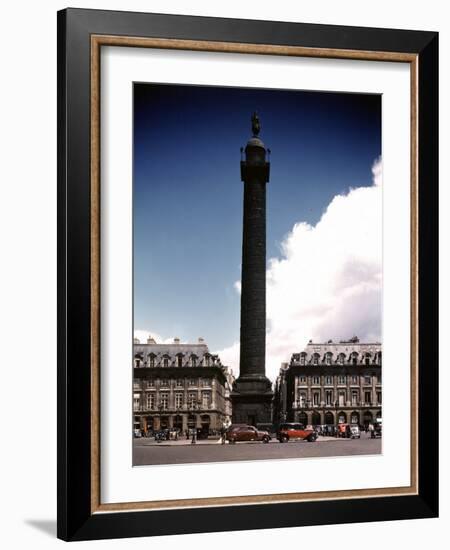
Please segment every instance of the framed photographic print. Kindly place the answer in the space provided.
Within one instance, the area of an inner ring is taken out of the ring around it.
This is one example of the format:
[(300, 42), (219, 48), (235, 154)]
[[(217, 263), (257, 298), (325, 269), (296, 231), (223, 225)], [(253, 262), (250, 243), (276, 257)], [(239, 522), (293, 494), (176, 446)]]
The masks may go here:
[(362, 28), (89, 10), (68, 9), (58, 13), (58, 240), (59, 244), (58, 455), (58, 537), (76, 540), (431, 517), (438, 514), (437, 231), (438, 35), (432, 32)]

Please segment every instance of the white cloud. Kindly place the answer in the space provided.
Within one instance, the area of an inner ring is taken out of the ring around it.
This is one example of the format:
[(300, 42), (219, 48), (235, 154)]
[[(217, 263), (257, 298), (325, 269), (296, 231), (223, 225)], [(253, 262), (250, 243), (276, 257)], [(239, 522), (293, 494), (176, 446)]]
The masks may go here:
[(141, 344), (145, 344), (150, 336), (157, 342), (155, 343), (161, 343), (166, 344), (173, 343), (175, 337), (165, 338), (157, 333), (150, 331), (142, 329), (135, 329), (134, 332), (134, 338), (138, 338)]
[[(267, 325), (266, 374), (273, 380), (277, 375), (281, 362), (288, 361), (293, 352), (302, 350), (310, 339), (317, 341), (347, 338), (355, 334), (365, 341), (381, 341), (382, 255), (382, 165), (380, 159), (373, 164), (373, 186), (350, 189), (347, 194), (335, 196), (315, 226), (302, 222), (296, 223), (281, 245), (282, 257), (269, 259), (267, 274)], [(219, 352), (223, 364), (228, 364), (238, 371), (239, 355), (239, 344), (235, 344)], [(240, 292), (240, 285), (235, 283), (236, 290)]]

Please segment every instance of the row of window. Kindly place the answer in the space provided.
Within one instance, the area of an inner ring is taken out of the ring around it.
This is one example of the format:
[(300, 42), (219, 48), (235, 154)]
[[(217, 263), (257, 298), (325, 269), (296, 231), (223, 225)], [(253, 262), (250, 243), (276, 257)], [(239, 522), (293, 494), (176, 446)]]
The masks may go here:
[[(321, 360), (319, 353), (314, 353), (309, 361), (307, 361), (307, 356), (306, 352), (299, 354), (294, 354), (293, 361), (297, 362), (301, 365), (309, 364), (318, 365), (319, 363), (323, 363), (327, 365), (333, 364), (333, 355), (331, 352), (327, 352)], [(367, 365), (376, 364), (381, 364), (381, 351), (373, 356), (369, 353), (364, 354), (359, 362), (359, 356), (357, 352), (352, 352), (348, 358), (348, 362), (355, 365), (359, 363)], [(344, 365), (346, 362), (346, 357), (344, 353), (340, 353), (334, 363)]]
[[(193, 386), (210, 387), (212, 382), (211, 378), (182, 378), (174, 380), (168, 378), (158, 379), (150, 378), (143, 380), (146, 387), (151, 388), (155, 387), (158, 385), (161, 387), (169, 387), (173, 385), (177, 387)], [(141, 379), (134, 379), (134, 388), (141, 388)]]
[[(189, 408), (195, 408), (196, 406), (200, 406), (205, 409), (209, 408), (211, 405), (211, 392), (202, 392), (200, 401), (197, 392), (189, 392), (186, 401), (184, 399), (184, 393), (179, 393), (175, 393), (174, 405), (176, 409), (182, 408), (186, 403)], [(146, 409), (154, 409), (167, 410), (169, 407), (169, 393), (163, 393), (159, 394), (159, 399), (157, 402), (155, 393), (147, 393), (144, 397), (144, 405)], [(140, 394), (134, 394), (134, 409), (139, 411), (141, 398)]]
[[(341, 406), (345, 406), (347, 401), (347, 390), (339, 390), (337, 393), (337, 398), (335, 401), (335, 396), (333, 390), (325, 390), (324, 395), (324, 404), (327, 406), (332, 406), (336, 405)], [(300, 391), (298, 395), (297, 404), (300, 407), (319, 406), (322, 404), (321, 399), (321, 393), (319, 389), (318, 391), (312, 391), (312, 400), (307, 400), (307, 392)], [(351, 390), (350, 395), (350, 401), (352, 406), (357, 406), (360, 401), (360, 394), (359, 390)], [(372, 405), (372, 391), (364, 391), (362, 404), (367, 405)], [(382, 402), (382, 392), (377, 390), (375, 404), (380, 405)]]
[(135, 357), (134, 364), (136, 368), (147, 366), (152, 367), (159, 365), (165, 367), (173, 366), (174, 365), (180, 367), (185, 366), (189, 366), (193, 367), (201, 365), (206, 366), (210, 366), (216, 363), (216, 358), (206, 354), (200, 362), (198, 357), (194, 355), (191, 355), (188, 360), (183, 363), (183, 355), (181, 354), (177, 355), (174, 360), (168, 355), (163, 356), (160, 361), (157, 360), (157, 356), (151, 353), (148, 357), (148, 361), (144, 361), (142, 357)]
[[(377, 384), (381, 384), (382, 380), (381, 372), (375, 376), (365, 375), (362, 380), (364, 384), (368, 385), (372, 384), (372, 378), (374, 378)], [(323, 377), (325, 385), (333, 385), (335, 377), (328, 375)], [(347, 375), (337, 375), (337, 384), (347, 384)], [(350, 383), (355, 384), (359, 384), (360, 375), (352, 375), (348, 377)], [(309, 377), (312, 384), (319, 385), (321, 384), (321, 376), (312, 376)], [(300, 375), (297, 382), (306, 384), (308, 376), (304, 375)]]

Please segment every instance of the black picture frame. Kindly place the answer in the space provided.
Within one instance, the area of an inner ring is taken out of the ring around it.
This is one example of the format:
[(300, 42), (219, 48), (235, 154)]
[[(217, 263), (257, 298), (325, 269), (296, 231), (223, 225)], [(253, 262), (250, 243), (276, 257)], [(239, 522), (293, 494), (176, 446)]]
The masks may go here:
[[(438, 146), (438, 33), (430, 32), (200, 17), (78, 9), (66, 9), (58, 13), (58, 409), (58, 509), (57, 536), (65, 541), (266, 528), (437, 517), (438, 513)], [(92, 357), (91, 322), (91, 109), (91, 35), (105, 35), (289, 46), (372, 52), (398, 52), (417, 55), (418, 66), (417, 143), (418, 153), (418, 363), (425, 367), (418, 370), (418, 491), (416, 495), (369, 498), (254, 504), (245, 505), (246, 513), (237, 505), (93, 513), (91, 500), (93, 479), (91, 437), (91, 361)]]

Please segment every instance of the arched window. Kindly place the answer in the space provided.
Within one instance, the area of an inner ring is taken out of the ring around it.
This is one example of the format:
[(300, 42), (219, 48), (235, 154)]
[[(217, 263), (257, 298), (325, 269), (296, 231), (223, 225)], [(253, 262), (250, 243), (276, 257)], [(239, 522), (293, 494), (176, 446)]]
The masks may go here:
[(343, 365), (345, 361), (345, 355), (344, 353), (340, 353), (338, 357), (338, 361), (340, 365)]
[(332, 354), (331, 352), (327, 352), (325, 358), (325, 362), (327, 365), (331, 365), (332, 361)]
[(156, 354), (150, 353), (148, 358), (149, 360), (149, 365), (150, 367), (154, 367), (155, 365), (155, 355)]
[(190, 365), (193, 367), (197, 366), (197, 356), (193, 354), (192, 354), (190, 358)]
[(168, 355), (164, 355), (163, 358), (163, 367), (168, 367), (169, 365), (169, 357)]
[(300, 359), (300, 365), (305, 365), (306, 354), (305, 353), (301, 353), (300, 356), (299, 361)]
[(182, 367), (183, 361), (183, 357), (182, 353), (178, 353), (176, 357), (177, 365), (178, 367)]
[(351, 360), (352, 364), (356, 365), (358, 361), (358, 356), (357, 352), (353, 352), (351, 358)]
[(205, 354), (204, 359), (204, 365), (206, 366), (210, 366), (211, 360), (211, 356), (209, 354)]
[(316, 352), (313, 356), (313, 365), (318, 365), (319, 361), (319, 354), (317, 353)]
[(365, 356), (364, 360), (366, 365), (370, 365), (371, 354), (370, 353), (366, 353)]

